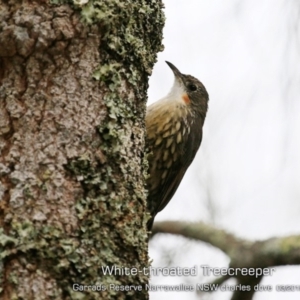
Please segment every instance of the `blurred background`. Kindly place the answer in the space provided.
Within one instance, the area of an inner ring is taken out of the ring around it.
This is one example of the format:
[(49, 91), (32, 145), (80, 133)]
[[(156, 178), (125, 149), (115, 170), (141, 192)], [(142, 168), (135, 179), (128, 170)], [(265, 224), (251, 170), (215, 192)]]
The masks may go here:
[[(165, 63), (165, 59), (171, 62), (183, 73), (192, 75), (200, 79), (206, 87), (210, 96), (209, 109), (204, 127), (204, 137), (199, 152), (184, 178), (176, 194), (166, 209), (157, 216), (156, 221), (173, 220), (204, 221), (226, 230), (240, 237), (255, 240), (277, 237), (300, 233), (300, 43), (300, 0), (229, 0), (225, 1), (209, 0), (164, 0), (165, 5), (166, 25), (164, 31), (164, 40), (165, 50), (158, 55), (158, 61), (150, 78), (149, 99), (150, 104), (166, 95), (173, 84), (173, 73)], [(206, 244), (168, 235), (158, 235), (150, 241), (150, 256), (153, 260), (153, 267), (173, 266), (190, 267), (197, 265), (208, 265), (212, 267), (228, 267), (229, 260), (221, 251)], [(254, 300), (300, 299), (300, 292), (275, 292), (276, 284), (300, 284), (300, 266), (277, 267), (275, 275), (264, 278), (261, 284), (269, 284), (273, 286), (273, 292), (257, 292)], [(194, 292), (150, 292), (151, 300), (171, 299), (192, 300), (204, 299), (225, 300), (231, 297), (231, 292), (221, 292), (198, 295)], [(152, 284), (194, 284), (214, 280), (200, 275), (196, 277), (154, 277), (150, 280)]]

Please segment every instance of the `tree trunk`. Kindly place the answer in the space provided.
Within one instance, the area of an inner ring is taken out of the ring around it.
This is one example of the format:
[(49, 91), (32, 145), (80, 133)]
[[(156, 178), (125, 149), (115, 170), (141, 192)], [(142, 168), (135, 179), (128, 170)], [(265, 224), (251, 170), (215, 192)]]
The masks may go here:
[[(120, 2), (108, 0), (83, 2), (78, 0), (72, 5), (51, 5), (44, 1), (2, 1), (0, 15), (0, 218), (1, 228), (0, 235), (0, 264), (1, 299), (137, 299), (133, 291), (121, 292), (111, 288), (110, 284), (143, 286), (148, 280), (147, 273), (141, 272), (128, 276), (114, 274), (104, 276), (102, 267), (115, 266), (141, 269), (148, 266), (146, 223), (147, 219), (145, 199), (144, 176), (146, 169), (144, 158), (144, 117), (149, 74), (155, 61), (157, 52), (161, 50), (162, 29), (164, 21), (161, 0), (150, 1), (144, 0)], [(138, 299), (148, 299), (147, 290), (138, 293)], [(79, 292), (85, 285), (94, 286)], [(103, 291), (93, 291), (97, 288)]]

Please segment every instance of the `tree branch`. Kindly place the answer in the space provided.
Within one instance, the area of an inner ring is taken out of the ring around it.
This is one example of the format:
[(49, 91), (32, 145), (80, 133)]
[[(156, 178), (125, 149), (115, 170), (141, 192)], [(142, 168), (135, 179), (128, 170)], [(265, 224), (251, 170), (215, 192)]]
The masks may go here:
[(202, 222), (197, 223), (193, 223), (177, 221), (166, 221), (164, 222), (156, 222), (153, 227), (152, 232), (152, 236), (159, 233), (167, 233), (172, 234), (181, 235), (187, 238), (198, 240), (208, 243), (215, 247), (220, 249), (228, 255), (232, 251), (233, 245), (238, 245), (246, 243), (246, 241), (237, 238), (233, 235), (228, 233), (221, 229), (216, 228)]
[(232, 234), (202, 222), (197, 223), (193, 223), (177, 221), (167, 221), (163, 222), (158, 222), (153, 225), (152, 236), (159, 233), (166, 233), (180, 235), (188, 238), (205, 242), (221, 250), (231, 258), (231, 266), (236, 267), (265, 267), (285, 265), (291, 265), (300, 264), (300, 235), (293, 235), (279, 238), (275, 237), (262, 241), (251, 241), (238, 238)]
[[(263, 274), (255, 273), (255, 276), (245, 276), (240, 273), (230, 277), (236, 278), (239, 284), (246, 285), (250, 285), (251, 290), (247, 292), (236, 290), (232, 296), (232, 300), (243, 299), (251, 300), (255, 292), (254, 287), (260, 283), (264, 275), (272, 275), (272, 270), (267, 269), (273, 266), (296, 265), (300, 265), (300, 235), (295, 235), (279, 238), (275, 237), (261, 241), (251, 241), (238, 238), (232, 234), (202, 222), (195, 223), (176, 221), (167, 221), (165, 222), (158, 222), (154, 224), (152, 231), (152, 238), (155, 234), (166, 233), (180, 235), (192, 239), (205, 242), (221, 250), (228, 255), (231, 261), (229, 267), (236, 269), (251, 268), (256, 271), (264, 270)], [(213, 282), (222, 284), (231, 276), (224, 276), (217, 279)]]

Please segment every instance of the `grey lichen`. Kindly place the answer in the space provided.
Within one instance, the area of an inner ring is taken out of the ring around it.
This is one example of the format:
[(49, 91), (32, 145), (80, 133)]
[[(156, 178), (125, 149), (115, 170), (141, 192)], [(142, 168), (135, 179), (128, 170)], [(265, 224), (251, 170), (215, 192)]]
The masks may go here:
[[(100, 22), (100, 24), (106, 28), (106, 32), (103, 38), (103, 43), (102, 47), (106, 48), (109, 52), (113, 53), (131, 64), (143, 69), (150, 75), (155, 61), (157, 53), (163, 49), (162, 42), (162, 29), (164, 25), (164, 16), (162, 11), (163, 5), (161, 1), (148, 1), (144, 0), (136, 1), (106, 0), (94, 0), (88, 2), (84, 5), (79, 5), (83, 18), (87, 23), (91, 24), (95, 22)], [(73, 4), (78, 6), (77, 1)]]
[[(104, 266), (111, 265), (133, 267), (132, 262), (124, 260), (115, 255), (123, 247), (129, 247), (141, 256), (137, 263), (136, 267), (141, 268), (147, 264), (140, 265), (141, 261), (147, 262), (146, 257), (142, 258), (141, 240), (146, 239), (145, 224), (147, 217), (145, 210), (145, 191), (142, 178), (147, 172), (147, 163), (143, 153), (144, 121), (147, 84), (147, 77), (151, 72), (158, 51), (162, 49), (162, 35), (157, 33), (164, 25), (164, 18), (161, 10), (162, 6), (161, 1), (142, 1), (127, 3), (119, 1), (89, 1), (86, 5), (80, 6), (82, 17), (88, 24), (99, 23), (105, 28), (105, 34), (102, 38), (100, 48), (102, 61), (98, 68), (94, 71), (93, 78), (98, 80), (104, 93), (103, 99), (107, 110), (106, 119), (97, 127), (101, 141), (98, 149), (100, 159), (92, 162), (89, 157), (80, 157), (70, 162), (68, 168), (79, 178), (85, 191), (84, 197), (79, 200), (76, 205), (76, 210), (81, 223), (81, 242), (88, 244), (92, 240), (99, 240), (102, 256), (89, 258), (83, 257), (80, 262), (83, 269), (92, 264)], [(111, 276), (100, 277), (101, 283), (105, 284), (122, 282)], [(140, 221), (132, 227), (131, 222), (137, 222), (132, 217), (140, 214)], [(121, 235), (121, 245), (111, 242)], [(137, 283), (137, 278), (126, 278), (127, 283), (132, 282)], [(93, 237), (88, 236), (92, 231)], [(133, 152), (136, 147), (138, 152)], [(97, 274), (92, 274), (97, 278)]]

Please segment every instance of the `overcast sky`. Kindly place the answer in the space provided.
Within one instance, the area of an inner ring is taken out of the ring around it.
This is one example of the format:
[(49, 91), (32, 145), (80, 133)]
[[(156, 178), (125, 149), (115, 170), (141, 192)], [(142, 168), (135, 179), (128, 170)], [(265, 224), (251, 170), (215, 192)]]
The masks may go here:
[[(244, 238), (257, 239), (300, 233), (300, 156), (300, 73), (299, 69), (300, 61), (300, 2), (293, 0), (229, 0), (225, 1), (209, 0), (165, 0), (166, 25), (164, 31), (164, 52), (158, 54), (158, 61), (150, 79), (149, 104), (166, 95), (171, 87), (174, 79), (173, 74), (164, 61), (171, 61), (182, 73), (194, 75), (205, 85), (210, 96), (209, 109), (204, 128), (204, 136), (201, 147), (194, 162), (186, 175), (175, 196), (165, 210), (157, 216), (157, 220), (175, 219), (202, 220), (216, 225)], [(166, 256), (171, 265), (192, 266), (196, 264), (207, 264), (217, 267), (227, 266), (228, 260), (221, 252), (196, 243), (188, 243), (183, 239), (160, 237), (151, 243), (150, 254), (154, 260), (154, 267), (166, 263)], [(263, 284), (300, 284), (300, 267), (278, 269), (272, 278), (265, 278)], [(299, 293), (257, 293), (255, 300), (300, 299)], [(169, 299), (199, 300), (194, 293), (167, 294), (154, 292), (150, 295), (152, 300)], [(230, 299), (230, 294), (219, 293), (205, 299)], [(159, 278), (159, 282), (165, 281), (171, 284), (182, 283), (182, 279)], [(167, 253), (171, 249), (174, 257), (169, 257)], [(157, 283), (157, 277), (152, 283)]]

